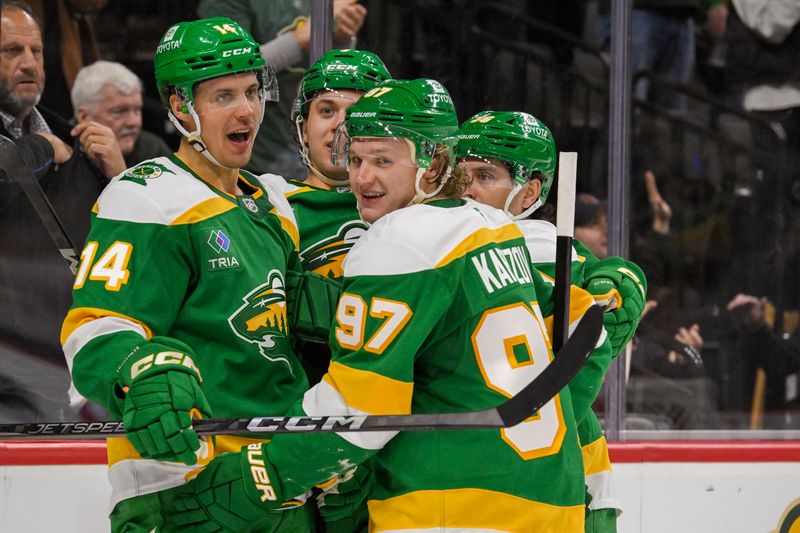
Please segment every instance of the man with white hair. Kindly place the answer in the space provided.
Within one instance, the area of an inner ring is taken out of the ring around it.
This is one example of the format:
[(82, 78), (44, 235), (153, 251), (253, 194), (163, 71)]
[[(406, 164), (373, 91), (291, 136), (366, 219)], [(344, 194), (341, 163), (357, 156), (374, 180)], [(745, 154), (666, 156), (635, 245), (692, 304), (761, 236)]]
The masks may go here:
[(144, 160), (168, 155), (173, 152), (160, 137), (142, 129), (142, 84), (137, 75), (120, 63), (101, 60), (80, 69), (75, 79), (71, 93), (71, 99), (76, 120), (80, 123), (86, 121), (95, 121), (108, 127), (114, 132), (127, 166), (133, 166)]

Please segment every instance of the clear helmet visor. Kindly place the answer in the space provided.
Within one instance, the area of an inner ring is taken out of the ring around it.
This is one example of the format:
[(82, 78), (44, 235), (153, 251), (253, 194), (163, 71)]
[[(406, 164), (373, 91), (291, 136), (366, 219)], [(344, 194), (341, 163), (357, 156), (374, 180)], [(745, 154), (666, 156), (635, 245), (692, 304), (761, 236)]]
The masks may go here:
[[(332, 145), (331, 154), (331, 160), (333, 164), (348, 168), (352, 159), (351, 152), (354, 148), (354, 143), (359, 146), (365, 145), (369, 142), (373, 148), (385, 140), (386, 148), (404, 148), (398, 152), (393, 152), (396, 162), (413, 166), (417, 168), (428, 168), (435, 154), (436, 148), (436, 142), (409, 129), (376, 121), (363, 126), (350, 127), (345, 123), (340, 124), (337, 128)], [(404, 153), (408, 152), (407, 157), (403, 158), (397, 156), (400, 152)], [(365, 155), (364, 149), (356, 149), (360, 155)]]
[[(241, 90), (223, 86), (213, 92), (204, 99), (202, 105), (198, 105), (197, 101), (193, 102), (195, 111), (198, 115), (209, 114), (222, 111), (226, 111), (240, 107), (256, 112), (257, 116), (263, 117), (263, 110), (267, 101), (278, 101), (278, 88), (274, 73), (271, 67), (266, 67), (256, 73), (257, 85)], [(237, 77), (245, 77), (252, 76), (251, 71), (233, 75)]]
[(295, 113), (298, 115), (309, 112), (311, 104), (315, 101), (320, 101), (329, 100), (334, 109), (327, 111), (337, 111), (341, 109), (346, 109), (356, 102), (358, 98), (355, 94), (361, 95), (355, 91), (344, 92), (340, 90), (332, 89), (321, 89), (310, 94), (304, 95), (299, 94), (295, 102)]
[(470, 187), (487, 191), (498, 192), (504, 191), (507, 193), (514, 189), (514, 183), (509, 166), (505, 163), (497, 159), (473, 156), (459, 158), (456, 164), (456, 172), (460, 175), (466, 175), (469, 179)]

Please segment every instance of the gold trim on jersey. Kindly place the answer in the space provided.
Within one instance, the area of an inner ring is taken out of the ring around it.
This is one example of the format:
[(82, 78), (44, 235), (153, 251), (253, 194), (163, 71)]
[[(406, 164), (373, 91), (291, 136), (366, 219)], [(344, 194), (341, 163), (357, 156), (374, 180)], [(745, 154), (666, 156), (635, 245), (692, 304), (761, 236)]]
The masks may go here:
[(404, 382), (384, 376), (374, 372), (354, 368), (332, 361), (323, 379), (341, 395), (348, 406), (370, 414), (409, 414), (411, 409), (411, 400), (413, 393), (413, 383)]
[(222, 197), (214, 197), (201, 202), (193, 206), (189, 209), (181, 214), (168, 224), (171, 226), (186, 224), (192, 224), (203, 221), (228, 211), (236, 208), (236, 204)]
[(284, 196), (287, 200), (291, 197), (297, 194), (314, 191), (315, 190), (319, 190), (306, 186), (302, 186), (304, 187), (299, 187), (293, 190), (284, 192)]
[(524, 239), (524, 237), (519, 228), (515, 223), (510, 223), (498, 228), (481, 228), (469, 235), (457, 245), (437, 264), (435, 268), (440, 268), (462, 257), (470, 252), (492, 243), (500, 243), (518, 238)]
[(584, 467), (584, 474), (587, 476), (613, 470), (612, 469), (606, 440), (603, 436), (581, 448)]
[(466, 488), (462, 489), (417, 491), (384, 500), (368, 500), (371, 532), (413, 529), (448, 530), (478, 529), (516, 533), (529, 533), (534, 523), (538, 532), (562, 533), (584, 531), (584, 505), (560, 506), (530, 500), (509, 494), (483, 489)]
[(277, 207), (270, 210), (270, 214), (274, 214), (279, 220), (283, 229), (289, 236), (293, 242), (295, 251), (299, 253), (300, 240), (299, 231), (297, 227), (290, 219), (279, 213)]
[[(243, 446), (255, 443), (262, 443), (269, 442), (269, 439), (258, 439), (232, 436), (222, 435), (217, 435), (215, 441), (213, 451), (209, 456), (198, 461), (198, 465), (202, 466), (206, 464), (217, 455), (229, 452), (238, 453)], [(127, 438), (123, 437), (107, 438), (107, 451), (108, 467), (112, 466), (117, 463), (126, 460), (140, 460), (141, 456)]]
[(150, 328), (142, 322), (129, 316), (104, 309), (87, 307), (79, 307), (70, 310), (67, 315), (62, 326), (60, 341), (63, 346), (74, 331), (84, 324), (99, 319), (107, 317), (117, 317), (129, 321), (138, 325), (145, 331), (147, 340), (152, 338), (153, 334)]

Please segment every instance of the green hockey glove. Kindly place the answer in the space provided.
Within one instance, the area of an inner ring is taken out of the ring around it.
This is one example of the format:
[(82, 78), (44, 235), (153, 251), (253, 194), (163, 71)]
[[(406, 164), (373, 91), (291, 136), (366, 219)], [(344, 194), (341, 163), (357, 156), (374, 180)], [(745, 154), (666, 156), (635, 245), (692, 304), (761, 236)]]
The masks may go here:
[(301, 340), (327, 343), (331, 326), (333, 322), (341, 290), (341, 284), (336, 280), (322, 276), (313, 272), (303, 272), (287, 271), (286, 278), (286, 297), (289, 316), (290, 331), (292, 336)]
[[(227, 531), (243, 532), (248, 531), (273, 531), (269, 524), (279, 522), (281, 513), (275, 510), (283, 504), (280, 481), (277, 472), (269, 460), (262, 444), (256, 443), (243, 447), (239, 453), (225, 453), (216, 457), (193, 479), (179, 488), (165, 492), (159, 496), (165, 522), (161, 530), (165, 532), (176, 531), (208, 532)], [(286, 506), (293, 506), (298, 502), (288, 502)]]
[(129, 440), (143, 458), (194, 464), (198, 461), (196, 453), (201, 447), (201, 443), (192, 427), (192, 417), (211, 417), (211, 411), (200, 385), (200, 374), (193, 361), (190, 348), (181, 342), (165, 337), (155, 337), (133, 351), (118, 370), (117, 396), (121, 404), (122, 418)]
[(594, 298), (596, 303), (605, 309), (604, 322), (612, 348), (612, 354), (617, 355), (631, 339), (641, 318), (645, 302), (647, 286), (645, 275), (636, 264), (617, 257), (609, 257), (595, 263), (586, 273), (584, 287)]
[[(355, 468), (326, 482), (316, 485), (321, 491), (316, 497), (317, 504), (320, 514), (325, 522), (330, 525), (337, 524), (337, 530), (344, 529), (345, 522), (350, 524), (350, 530), (355, 530), (355, 523), (361, 518), (366, 518), (366, 501), (374, 482), (374, 478), (370, 470), (364, 463)], [(330, 526), (325, 530), (330, 532)]]

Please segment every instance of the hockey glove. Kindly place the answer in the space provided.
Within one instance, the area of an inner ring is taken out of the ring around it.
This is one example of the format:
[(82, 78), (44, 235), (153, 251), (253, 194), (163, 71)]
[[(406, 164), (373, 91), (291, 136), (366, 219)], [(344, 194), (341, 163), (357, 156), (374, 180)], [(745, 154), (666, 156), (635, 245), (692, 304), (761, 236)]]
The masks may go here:
[(645, 275), (636, 264), (617, 257), (608, 257), (592, 265), (591, 270), (586, 272), (584, 289), (592, 295), (598, 305), (604, 308), (604, 324), (610, 340), (613, 355), (617, 355), (631, 339), (641, 318), (644, 307), (647, 287)]
[(287, 271), (286, 278), (286, 297), (289, 316), (290, 330), (292, 336), (300, 340), (327, 343), (331, 326), (333, 321), (341, 292), (341, 284), (336, 280), (322, 276), (313, 272), (301, 272)]
[(200, 374), (193, 361), (190, 348), (181, 342), (165, 337), (156, 337), (139, 347), (130, 354), (118, 371), (117, 395), (121, 403), (122, 418), (129, 440), (143, 458), (196, 464), (198, 458), (195, 452), (201, 448), (201, 443), (192, 427), (192, 417), (211, 417), (211, 411), (200, 385)]
[[(272, 531), (268, 524), (280, 521), (280, 513), (274, 510), (282, 506), (282, 491), (277, 472), (269, 460), (262, 444), (256, 443), (243, 447), (239, 453), (225, 453), (216, 457), (193, 479), (179, 488), (164, 492), (160, 496), (165, 523), (161, 530), (166, 532), (177, 531), (207, 532), (228, 531), (242, 532), (249, 531)], [(287, 502), (286, 506), (293, 506), (298, 502)]]
[(327, 526), (325, 531), (356, 531), (359, 521), (367, 522), (366, 501), (374, 482), (373, 474), (364, 463), (355, 468), (326, 482), (316, 485), (321, 491), (316, 497), (317, 505), (320, 513)]

